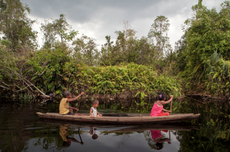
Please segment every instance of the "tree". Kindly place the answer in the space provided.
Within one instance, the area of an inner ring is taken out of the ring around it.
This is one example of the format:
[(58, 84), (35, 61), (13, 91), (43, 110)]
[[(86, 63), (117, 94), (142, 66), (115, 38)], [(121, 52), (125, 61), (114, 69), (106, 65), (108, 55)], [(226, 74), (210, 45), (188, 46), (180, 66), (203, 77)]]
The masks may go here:
[(28, 6), (24, 5), (18, 0), (0, 0), (0, 30), (2, 34), (3, 32), (3, 40), (11, 41), (10, 42), (8, 46), (12, 51), (16, 52), (22, 50), (23, 47), (33, 48), (36, 44), (36, 32), (32, 30), (32, 25), (34, 21), (27, 18), (27, 13), (30, 13), (30, 10)]
[(222, 5), (222, 9), (218, 13), (214, 8), (210, 10), (206, 8), (206, 7), (202, 5), (202, 0), (199, 0), (198, 4), (192, 7), (196, 14), (195, 18), (186, 21), (186, 24), (189, 24), (190, 26), (186, 32), (185, 36), (186, 36), (187, 45), (186, 49), (188, 50), (189, 62), (191, 63), (188, 63), (192, 66), (191, 68), (200, 64), (205, 60), (206, 60), (216, 51), (222, 55), (223, 55), (224, 59), (230, 59), (230, 53), (229, 55), (230, 45), (230, 24), (229, 26), (230, 18), (230, 3), (225, 1)]
[(52, 48), (52, 46), (55, 42), (56, 38), (57, 40), (56, 36), (56, 33), (54, 29), (54, 27), (52, 23), (47, 23), (47, 20), (46, 23), (41, 25), (41, 31), (43, 32), (44, 42), (43, 47), (46, 48)]
[(123, 21), (124, 27), (123, 25), (124, 29), (123, 32), (126, 40), (131, 37), (134, 37), (135, 36), (137, 32), (136, 31), (132, 29), (132, 27), (129, 23), (128, 21)]
[(111, 56), (113, 56), (113, 52), (114, 48), (113, 41), (111, 41), (111, 36), (107, 36), (109, 35), (105, 36), (106, 40), (106, 43), (105, 44), (101, 46), (101, 51), (100, 64), (103, 65), (111, 65), (113, 61), (114, 58)]
[(78, 39), (72, 42), (74, 43), (71, 43), (75, 46), (74, 49), (74, 56), (76, 60), (82, 63), (82, 62), (88, 65), (93, 66), (97, 64), (98, 60), (99, 54), (95, 40), (91, 38), (84, 35), (80, 38), (76, 38)]
[[(101, 56), (101, 63), (102, 65), (116, 65), (116, 64), (120, 64), (121, 62), (129, 63), (130, 62), (130, 57), (133, 58), (133, 55), (135, 56), (133, 53), (134, 53), (132, 49), (132, 45), (134, 45), (135, 42), (136, 41), (135, 34), (136, 34), (136, 31), (131, 28), (131, 26), (128, 21), (124, 21), (123, 23), (124, 23), (124, 29), (122, 31), (115, 31), (116, 34), (117, 34), (117, 38), (116, 41), (114, 45), (112, 45), (113, 44), (113, 42), (111, 42), (111, 37), (109, 36), (104, 37), (106, 38), (107, 43), (104, 44), (101, 49), (101, 52), (102, 52), (102, 56)], [(132, 53), (133, 55), (130, 56), (130, 53)], [(134, 60), (134, 59), (131, 59), (131, 60)]]
[(44, 24), (42, 24), (41, 29), (43, 31), (44, 37), (45, 42), (44, 43), (43, 47), (46, 48), (51, 48), (53, 44), (54, 44), (56, 40), (57, 42), (57, 38), (58, 36), (61, 41), (62, 46), (63, 45), (67, 42), (72, 41), (78, 33), (78, 31), (72, 30), (71, 26), (68, 24), (66, 20), (64, 15), (62, 14), (61, 13), (59, 19), (56, 19), (50, 23), (48, 22), (47, 22)]
[(115, 44), (113, 46), (113, 42), (111, 42), (111, 38), (110, 36), (106, 36), (107, 43), (106, 43), (102, 46), (101, 51), (102, 55), (100, 60), (102, 65), (117, 65), (121, 63), (134, 63), (146, 65), (153, 64), (155, 61), (155, 47), (151, 44), (149, 43), (147, 38), (145, 37), (140, 38), (142, 39), (138, 39), (135, 37), (136, 31), (132, 29), (131, 30), (131, 25), (129, 25), (128, 21), (124, 21), (124, 30), (122, 31), (116, 31), (117, 37)]
[(169, 38), (167, 34), (167, 33), (169, 29), (170, 24), (168, 18), (164, 16), (157, 16), (157, 17), (154, 21), (154, 22), (151, 26), (151, 28), (148, 34), (148, 37), (154, 42), (155, 40), (156, 50), (158, 52), (159, 56), (161, 56), (168, 52), (171, 52), (171, 45), (169, 43)]
[(180, 69), (183, 70), (180, 74), (185, 80), (185, 85), (189, 90), (187, 91), (206, 91), (212, 94), (218, 94), (224, 96), (229, 95), (229, 87), (228, 82), (230, 78), (229, 76), (230, 66), (228, 65), (230, 57), (230, 23), (230, 2), (225, 2), (221, 4), (221, 8), (219, 12), (214, 8), (210, 9), (202, 5), (202, 0), (199, 0), (198, 4), (192, 7), (192, 8), (195, 13), (193, 17), (185, 21), (186, 26), (189, 27), (185, 31), (185, 33), (182, 41), (181, 41), (177, 51), (178, 57), (176, 62), (180, 65)]

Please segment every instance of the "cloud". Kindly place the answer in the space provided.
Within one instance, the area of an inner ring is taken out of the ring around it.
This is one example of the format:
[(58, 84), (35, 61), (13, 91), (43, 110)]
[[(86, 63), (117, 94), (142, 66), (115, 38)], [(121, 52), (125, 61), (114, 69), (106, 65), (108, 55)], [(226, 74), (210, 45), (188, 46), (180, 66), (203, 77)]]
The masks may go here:
[(112, 20), (117, 17), (120, 17), (132, 20), (144, 17), (149, 17), (159, 15), (164, 15), (168, 16), (180, 13), (183, 13), (184, 8), (189, 7), (196, 3), (197, 0), (184, 1), (182, 0), (176, 0), (172, 1), (168, 0), (121, 0), (113, 1), (115, 0), (65, 0), (67, 1), (57, 0), (53, 1), (49, 0), (22, 0), (23, 3), (28, 4), (31, 9), (31, 15), (39, 17), (53, 18), (57, 18), (61, 14), (66, 14), (70, 20), (82, 23), (87, 22), (96, 18), (110, 20)]
[[(170, 25), (169, 35), (171, 40), (170, 42), (173, 47), (175, 42), (183, 35), (182, 29), (182, 25), (186, 19), (192, 17), (192, 12), (191, 7), (196, 4), (197, 4), (198, 0), (130, 0), (64, 0), (21, 0), (21, 2), (27, 4), (31, 8), (31, 12), (30, 16), (34, 18), (43, 19), (58, 19), (60, 14), (65, 14), (68, 22), (72, 25), (73, 29), (77, 30), (81, 33), (87, 35), (96, 39), (99, 45), (105, 43), (105, 35), (111, 35), (112, 39), (115, 40), (117, 35), (113, 33), (118, 30), (123, 30), (123, 22), (124, 20), (128, 21), (137, 32), (137, 37), (147, 36), (149, 30), (151, 25), (154, 21), (157, 16), (162, 15), (166, 16), (170, 21), (171, 27)], [(219, 7), (221, 2), (224, 2), (224, 0), (204, 0), (202, 3), (210, 8), (215, 7)]]

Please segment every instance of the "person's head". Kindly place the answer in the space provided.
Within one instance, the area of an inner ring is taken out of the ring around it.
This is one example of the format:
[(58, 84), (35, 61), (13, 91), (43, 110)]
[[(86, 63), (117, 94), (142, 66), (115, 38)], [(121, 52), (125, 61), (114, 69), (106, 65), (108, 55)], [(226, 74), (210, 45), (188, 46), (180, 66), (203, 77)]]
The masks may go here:
[(159, 93), (159, 95), (158, 96), (160, 101), (165, 100), (165, 96), (164, 93)]
[(62, 147), (66, 147), (66, 148), (70, 146), (71, 145), (71, 141), (66, 141), (68, 142), (64, 141), (62, 145)]
[(66, 90), (62, 93), (62, 94), (64, 98), (71, 98), (71, 94), (70, 91)]
[(163, 148), (163, 143), (158, 143), (157, 141), (156, 146), (157, 150), (159, 150)]
[(93, 138), (94, 140), (98, 138), (98, 135), (97, 134), (93, 134), (92, 136), (92, 140)]
[(96, 108), (98, 106), (99, 102), (98, 100), (94, 100), (92, 103), (92, 106)]

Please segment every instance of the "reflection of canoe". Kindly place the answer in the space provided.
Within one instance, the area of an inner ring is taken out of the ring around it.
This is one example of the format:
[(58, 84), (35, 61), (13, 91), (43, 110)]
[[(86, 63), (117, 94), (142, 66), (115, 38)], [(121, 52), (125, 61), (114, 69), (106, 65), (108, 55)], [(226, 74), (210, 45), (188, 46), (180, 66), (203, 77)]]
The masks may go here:
[[(70, 121), (66, 122), (66, 121), (50, 119), (40, 119), (36, 122), (39, 123), (51, 125), (63, 125), (63, 124), (71, 126), (68, 128), (81, 128), (79, 129), (92, 127), (101, 128), (102, 128), (106, 130), (105, 133), (124, 132), (138, 132), (148, 130), (168, 130), (185, 131), (198, 130), (199, 130), (199, 126), (190, 124), (190, 123), (179, 122), (164, 124), (151, 124), (133, 125), (126, 125), (102, 124), (83, 123), (82, 122)], [(111, 130), (112, 129), (114, 130)]]
[(191, 131), (192, 129), (197, 130), (199, 130), (199, 127), (194, 125), (181, 123), (173, 123), (169, 124), (154, 124), (140, 125), (127, 128), (120, 129), (116, 130), (106, 131), (107, 133), (118, 132), (133, 132), (149, 130), (169, 130), (186, 131)]
[(69, 121), (74, 121), (92, 123), (97, 123), (116, 124), (133, 124), (160, 123), (176, 122), (186, 120), (199, 118), (200, 114), (176, 114), (168, 116), (154, 117), (147, 116), (142, 114), (124, 114), (121, 116), (108, 116), (96, 117), (92, 118), (88, 115), (81, 116), (69, 115), (63, 115), (56, 113), (44, 113), (38, 112), (36, 113), (39, 117), (49, 119), (53, 119)]
[(95, 123), (91, 124), (93, 123), (82, 122), (74, 121), (67, 121), (51, 119), (38, 119), (36, 122), (36, 123), (41, 124), (54, 125), (58, 126), (61, 125), (65, 125), (63, 124), (71, 126), (73, 128), (86, 128), (90, 127), (103, 128), (108, 128), (125, 127), (130, 127), (139, 126), (137, 125), (130, 125), (114, 124), (109, 124)]

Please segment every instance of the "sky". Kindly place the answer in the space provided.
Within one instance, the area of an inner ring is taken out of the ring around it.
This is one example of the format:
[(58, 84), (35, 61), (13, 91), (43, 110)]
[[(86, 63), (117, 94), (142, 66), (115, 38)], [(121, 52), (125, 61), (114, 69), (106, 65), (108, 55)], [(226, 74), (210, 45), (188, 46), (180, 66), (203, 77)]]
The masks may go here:
[[(174, 48), (175, 42), (179, 40), (183, 34), (182, 26), (183, 26), (185, 20), (193, 16), (192, 6), (198, 3), (198, 0), (21, 0), (22, 3), (26, 4), (30, 7), (31, 13), (27, 16), (37, 22), (33, 25), (33, 29), (38, 32), (38, 44), (41, 46), (43, 42), (42, 34), (40, 30), (41, 23), (44, 23), (44, 20), (51, 20), (58, 19), (60, 14), (65, 14), (67, 22), (71, 25), (73, 29), (79, 32), (79, 37), (83, 34), (95, 39), (97, 44), (99, 47), (106, 42), (105, 36), (109, 34), (114, 42), (118, 36), (113, 32), (118, 31), (122, 31), (124, 28), (124, 21), (128, 21), (131, 26), (131, 28), (137, 31), (136, 38), (140, 38), (143, 36), (147, 36), (150, 29), (156, 17), (162, 15), (168, 18), (170, 25), (168, 33), (172, 47)], [(203, 4), (210, 9), (214, 7), (218, 10), (220, 8), (220, 4), (226, 0), (203, 0)]]

